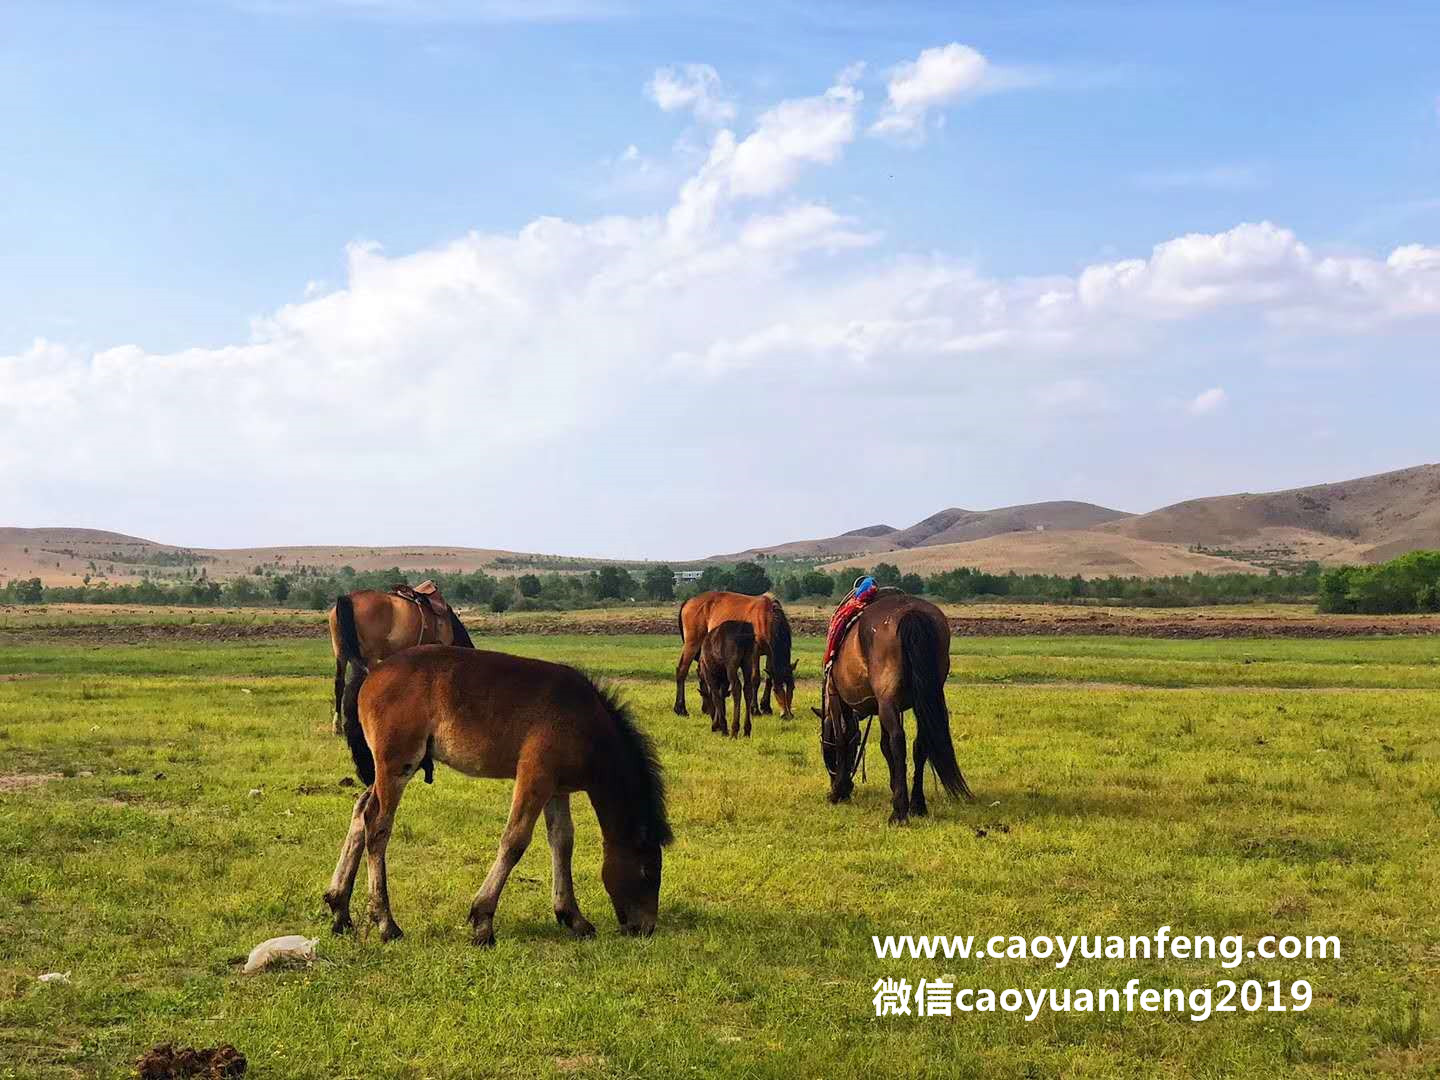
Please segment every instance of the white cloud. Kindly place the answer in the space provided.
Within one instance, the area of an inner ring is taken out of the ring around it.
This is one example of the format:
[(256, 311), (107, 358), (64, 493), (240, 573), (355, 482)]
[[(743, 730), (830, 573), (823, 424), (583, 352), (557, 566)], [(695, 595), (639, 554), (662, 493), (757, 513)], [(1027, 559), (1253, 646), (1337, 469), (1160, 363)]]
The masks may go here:
[(923, 50), (915, 60), (901, 64), (894, 69), (888, 84), (888, 100), (880, 117), (870, 128), (871, 134), (914, 140), (922, 139), (928, 110), (950, 104), (965, 96), (979, 92), (992, 68), (987, 58), (971, 47), (956, 42), (944, 46)]
[(1228, 395), (1222, 387), (1214, 387), (1201, 392), (1187, 404), (1187, 410), (1193, 415), (1200, 416), (1213, 413), (1227, 403)]
[(706, 163), (683, 187), (669, 218), (671, 231), (678, 236), (691, 236), (709, 227), (722, 203), (734, 200), (772, 196), (792, 185), (806, 165), (832, 164), (854, 138), (857, 112), (863, 94), (848, 83), (838, 82), (819, 96), (783, 101), (759, 116), (754, 131), (740, 141), (727, 128), (716, 135)]
[[(75, 506), (111, 527), (183, 493), (185, 515), (207, 500), (238, 529), (247, 522), (273, 540), (346, 534), (331, 518), (363, 498), (393, 534), (425, 531), (401, 499), (392, 508), (381, 496), (418, 487), (445, 498), (447, 518), (465, 537), (513, 544), (517, 524), (602, 490), (620, 509), (565, 535), (569, 549), (679, 555), (634, 538), (650, 534), (626, 509), (641, 491), (689, 490), (698, 470), (721, 454), (737, 476), (774, 468), (780, 444), (757, 438), (737, 447), (714, 403), (732, 401), (749, 429), (782, 439), (787, 463), (823, 467), (823, 440), (804, 430), (838, 414), (872, 419), (919, 461), (969, 438), (980, 448), (1024, 430), (1037, 407), (1073, 413), (1106, 406), (1105, 388), (1222, 342), (1226, 353), (1279, 336), (1301, 353), (1307, 341), (1373, 360), (1408, 330), (1440, 326), (1440, 248), (1399, 246), (1387, 255), (1315, 253), (1290, 231), (1271, 222), (1166, 240), (1139, 256), (1040, 277), (993, 277), (966, 259), (894, 252), (864, 222), (788, 193), (804, 170), (838, 162), (855, 135), (860, 92), (840, 81), (821, 95), (777, 103), (743, 137), (722, 129), (666, 214), (600, 217), (584, 224), (544, 216), (514, 232), (473, 232), (431, 249), (396, 256), (366, 244), (349, 248), (343, 281), (258, 318), (245, 340), (161, 355), (134, 344), (94, 351), (47, 341), (0, 360), (0, 485), (10, 521), (72, 519)], [(1218, 386), (1191, 402), (1192, 411), (1219, 406)], [(714, 521), (713, 506), (699, 505), (695, 521)]]
[(646, 94), (664, 111), (690, 110), (698, 121), (719, 126), (735, 119), (736, 111), (734, 103), (725, 92), (717, 71), (711, 64), (691, 64), (675, 67), (659, 68), (646, 86)]
[(871, 246), (879, 241), (879, 234), (853, 230), (854, 219), (843, 217), (824, 205), (805, 204), (771, 216), (757, 216), (749, 220), (741, 230), (739, 240), (743, 247), (761, 250), (823, 250), (833, 252), (845, 249)]
[(1134, 185), (1142, 189), (1162, 191), (1191, 189), (1223, 191), (1253, 190), (1264, 187), (1268, 181), (1266, 170), (1255, 164), (1219, 164), (1196, 169), (1166, 170), (1139, 173), (1134, 178)]

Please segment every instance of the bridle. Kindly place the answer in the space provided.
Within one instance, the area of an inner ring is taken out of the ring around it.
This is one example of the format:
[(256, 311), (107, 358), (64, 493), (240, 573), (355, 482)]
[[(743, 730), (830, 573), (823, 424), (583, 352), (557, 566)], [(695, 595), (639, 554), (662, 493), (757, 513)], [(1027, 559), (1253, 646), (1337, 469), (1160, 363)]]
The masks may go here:
[[(857, 770), (861, 775), (862, 782), (867, 779), (864, 760), (868, 738), (874, 718), (873, 713), (867, 720), (862, 734), (857, 727), (854, 752), (849, 761), (845, 763), (845, 779), (852, 782)], [(843, 731), (838, 739), (827, 738), (827, 718), (822, 716), (820, 722), (820, 738), (823, 750), (834, 750), (834, 757), (839, 758), (850, 740), (845, 739)], [(821, 753), (832, 781), (839, 778), (839, 771), (831, 766), (829, 758)]]

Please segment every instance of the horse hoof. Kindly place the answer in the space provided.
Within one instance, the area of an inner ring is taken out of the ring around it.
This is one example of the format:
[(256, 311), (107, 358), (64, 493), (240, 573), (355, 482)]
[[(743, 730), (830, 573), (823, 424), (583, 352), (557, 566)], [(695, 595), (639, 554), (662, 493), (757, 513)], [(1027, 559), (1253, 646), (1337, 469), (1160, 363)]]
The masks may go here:
[(472, 944), (477, 947), (484, 948), (493, 948), (496, 943), (496, 939), (492, 926), (477, 926), (472, 933)]
[(392, 921), (381, 924), (379, 936), (383, 944), (400, 939), (404, 936), (400, 927)]
[(912, 801), (910, 812), (910, 816), (917, 817), (924, 817), (928, 816), (928, 808), (923, 802), (918, 804)]
[(888, 824), (896, 826), (902, 826), (906, 824), (908, 820), (908, 814), (903, 815), (893, 811), (888, 820)]
[(555, 914), (558, 923), (569, 930), (576, 939), (587, 939), (596, 936), (596, 928), (581, 915), (557, 910)]
[(675, 715), (683, 717), (688, 716), (688, 709), (682, 704), (677, 704), (673, 710)]

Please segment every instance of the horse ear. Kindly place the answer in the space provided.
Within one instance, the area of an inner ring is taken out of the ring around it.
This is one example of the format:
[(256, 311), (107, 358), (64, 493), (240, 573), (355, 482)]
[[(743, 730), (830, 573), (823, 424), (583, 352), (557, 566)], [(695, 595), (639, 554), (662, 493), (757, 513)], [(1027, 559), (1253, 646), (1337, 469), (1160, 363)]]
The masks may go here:
[(799, 666), (799, 662), (798, 660), (791, 664), (791, 673), (792, 677), (798, 670)]

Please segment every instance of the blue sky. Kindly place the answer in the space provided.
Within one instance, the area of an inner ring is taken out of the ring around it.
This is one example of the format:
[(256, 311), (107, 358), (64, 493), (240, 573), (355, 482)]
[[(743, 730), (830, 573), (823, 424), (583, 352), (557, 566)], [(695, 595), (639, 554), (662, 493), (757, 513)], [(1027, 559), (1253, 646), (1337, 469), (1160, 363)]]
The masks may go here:
[[(1329, 480), (1434, 459), (1435, 339), (1440, 303), (1440, 18), (1433, 5), (977, 5), (508, 3), (450, 0), (253, 0), (104, 4), (10, 2), (0, 16), (0, 518), (7, 524), (90, 524), (194, 544), (433, 541), (600, 554), (686, 556), (886, 521), (901, 526), (936, 509), (1074, 496), (1139, 510), (1193, 495)], [(409, 517), (356, 506), (401, 487), (454, 503), (448, 534), (417, 536)], [(854, 464), (828, 434), (848, 414), (894, 443), (888, 457)], [(745, 477), (723, 512), (711, 468)], [(345, 493), (325, 489), (349, 459)]]

